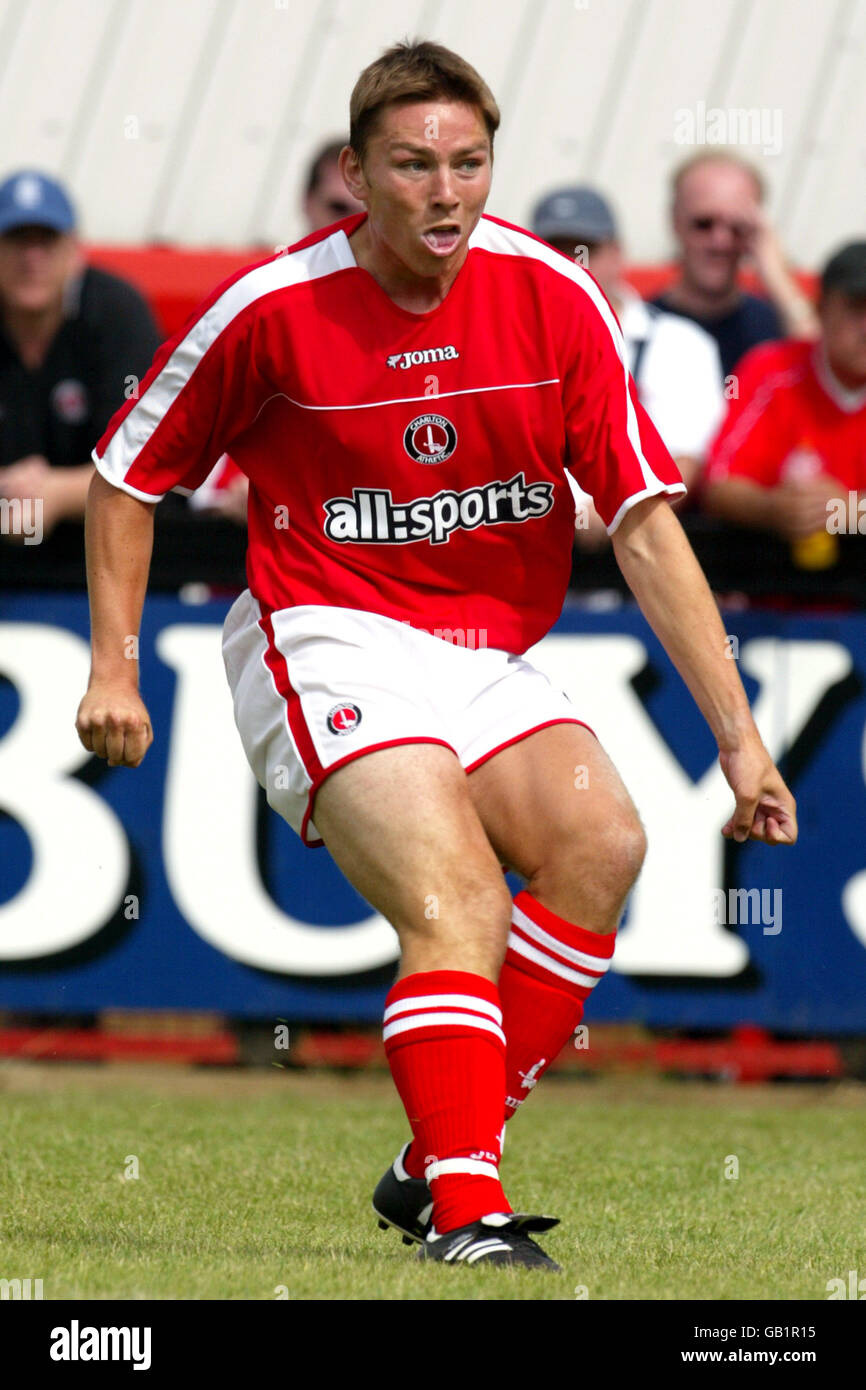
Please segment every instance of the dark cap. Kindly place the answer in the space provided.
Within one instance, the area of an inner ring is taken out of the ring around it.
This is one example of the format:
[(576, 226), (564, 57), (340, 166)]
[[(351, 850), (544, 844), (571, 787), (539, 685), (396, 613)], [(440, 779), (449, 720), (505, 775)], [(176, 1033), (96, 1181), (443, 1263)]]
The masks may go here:
[(852, 297), (861, 298), (866, 297), (866, 241), (851, 242), (834, 254), (826, 264), (821, 275), (821, 293), (838, 290)]
[(38, 171), (22, 170), (8, 177), (0, 186), (0, 234), (25, 226), (43, 226), (62, 233), (70, 232), (76, 226), (76, 214), (67, 193), (59, 182)]
[(617, 228), (611, 208), (603, 197), (589, 186), (578, 186), (554, 191), (542, 198), (533, 210), (531, 228), (536, 235), (548, 242), (568, 238), (577, 242), (597, 243), (617, 240)]

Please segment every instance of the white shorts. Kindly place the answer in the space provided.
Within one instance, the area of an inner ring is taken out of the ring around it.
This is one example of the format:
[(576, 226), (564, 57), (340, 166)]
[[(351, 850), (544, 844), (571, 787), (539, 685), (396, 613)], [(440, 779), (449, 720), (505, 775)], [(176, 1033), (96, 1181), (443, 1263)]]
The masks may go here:
[(306, 604), (265, 616), (248, 589), (234, 602), (224, 624), (222, 649), (236, 720), (247, 759), (270, 804), (311, 848), (323, 843), (311, 819), (315, 795), (329, 773), (362, 755), (386, 747), (415, 742), (439, 743), (453, 751), (468, 774), (505, 747), (548, 725), (564, 722), (582, 724), (568, 698), (525, 659), (497, 649), (467, 647), (384, 616), (363, 611)]

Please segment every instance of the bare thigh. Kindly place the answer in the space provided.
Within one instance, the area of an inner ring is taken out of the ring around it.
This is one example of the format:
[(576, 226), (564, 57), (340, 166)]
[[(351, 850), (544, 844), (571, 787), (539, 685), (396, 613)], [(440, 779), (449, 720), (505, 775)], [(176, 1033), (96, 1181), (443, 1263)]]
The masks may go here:
[(580, 725), (564, 723), (542, 729), (495, 755), (469, 775), (470, 793), (485, 833), (500, 859), (527, 880), (528, 890), (553, 912), (588, 929), (604, 933), (616, 928), (626, 897), (640, 869), (647, 844), (638, 813), (614, 765), (592, 733)]
[(504, 956), (512, 903), (497, 859), (469, 793), (469, 780), (455, 755), (441, 745), (418, 743), (377, 750), (345, 765), (329, 776), (316, 794), (314, 821), (334, 860), (351, 883), (398, 931), (402, 954), (402, 974), (441, 969), (466, 970), (496, 980)]

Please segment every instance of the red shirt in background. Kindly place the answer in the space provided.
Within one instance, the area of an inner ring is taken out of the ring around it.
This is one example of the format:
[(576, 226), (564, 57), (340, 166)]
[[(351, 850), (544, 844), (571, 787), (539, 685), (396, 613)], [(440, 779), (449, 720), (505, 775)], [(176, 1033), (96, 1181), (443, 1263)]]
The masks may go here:
[(806, 456), (814, 456), (814, 473), (821, 471), (837, 479), (845, 490), (866, 490), (866, 388), (855, 393), (845, 390), (830, 372), (821, 342), (784, 341), (760, 345), (744, 355), (736, 369), (740, 396), (731, 402), (729, 411), (711, 447), (705, 472), (705, 482), (716, 482), (729, 477), (740, 477), (769, 488), (781, 483)]

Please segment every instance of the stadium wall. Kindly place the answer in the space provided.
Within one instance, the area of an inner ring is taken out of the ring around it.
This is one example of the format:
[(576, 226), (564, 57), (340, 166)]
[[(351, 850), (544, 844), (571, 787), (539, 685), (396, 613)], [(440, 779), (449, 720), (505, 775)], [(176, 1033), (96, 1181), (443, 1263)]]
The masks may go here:
[(653, 263), (669, 256), (666, 180), (672, 166), (703, 144), (732, 143), (764, 165), (770, 188), (770, 209), (796, 265), (815, 267), (841, 242), (863, 234), (862, 186), (866, 97), (861, 65), (866, 37), (866, 0), (641, 0), (378, 0), (374, 7), (356, 0), (107, 0), (0, 0), (0, 173), (31, 164), (62, 176), (76, 193), (88, 238), (106, 242), (149, 242), (231, 247), (284, 245), (300, 236), (299, 187), (312, 147), (346, 127), (349, 92), (361, 67), (397, 38), (419, 35), (443, 41), (473, 62), (489, 82), (503, 109), (490, 210), (522, 225), (537, 195), (555, 185), (587, 179), (608, 192), (618, 209), (629, 254)]

